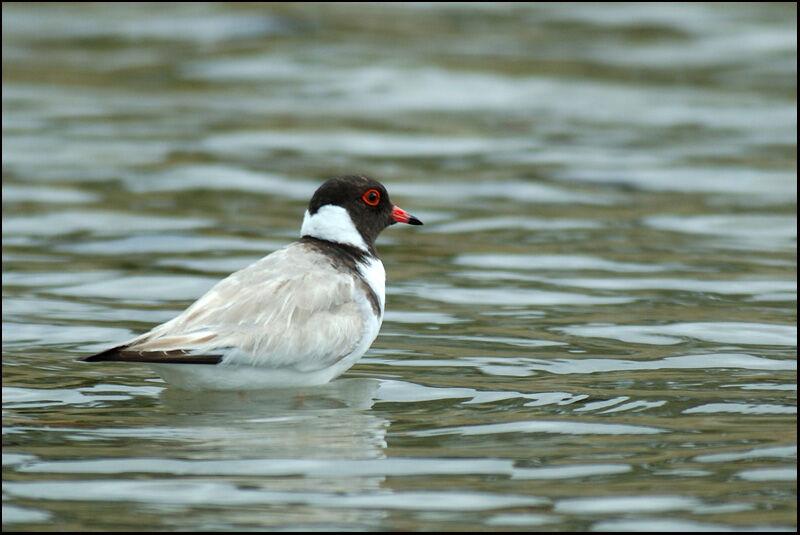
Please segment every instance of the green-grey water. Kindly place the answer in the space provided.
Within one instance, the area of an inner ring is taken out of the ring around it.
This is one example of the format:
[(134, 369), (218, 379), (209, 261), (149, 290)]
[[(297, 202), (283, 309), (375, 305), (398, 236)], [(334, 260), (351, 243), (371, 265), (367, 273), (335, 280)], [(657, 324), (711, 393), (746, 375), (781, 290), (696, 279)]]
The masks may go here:
[[(796, 4), (2, 4), (3, 530), (409, 530), (513, 531), (796, 530), (796, 252), (797, 36)], [(343, 173), (368, 173), (386, 184), (395, 202), (426, 222), (425, 227), (388, 228), (377, 241), (387, 272), (387, 315), (376, 344), (355, 367), (329, 385), (299, 390), (198, 394), (169, 387), (145, 366), (74, 362), (170, 319), (218, 280), (296, 238), (307, 199), (322, 180)]]

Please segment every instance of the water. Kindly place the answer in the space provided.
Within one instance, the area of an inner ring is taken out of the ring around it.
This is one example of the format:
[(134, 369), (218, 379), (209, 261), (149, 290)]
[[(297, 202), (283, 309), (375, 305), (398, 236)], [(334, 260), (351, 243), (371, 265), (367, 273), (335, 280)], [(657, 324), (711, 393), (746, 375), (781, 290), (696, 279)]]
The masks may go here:
[[(493, 3), (386, 5), (247, 4), (3, 5), (3, 528), (17, 530), (790, 530), (796, 529), (796, 130), (796, 5), (510, 5)], [(305, 202), (319, 183), (335, 173), (370, 173), (386, 183), (394, 201), (425, 221), (425, 227), (392, 227), (377, 243), (388, 272), (386, 322), (371, 351), (340, 379), (317, 389), (194, 395), (169, 387), (144, 366), (78, 364), (72, 359), (107, 348), (174, 316), (220, 278), (296, 238)]]

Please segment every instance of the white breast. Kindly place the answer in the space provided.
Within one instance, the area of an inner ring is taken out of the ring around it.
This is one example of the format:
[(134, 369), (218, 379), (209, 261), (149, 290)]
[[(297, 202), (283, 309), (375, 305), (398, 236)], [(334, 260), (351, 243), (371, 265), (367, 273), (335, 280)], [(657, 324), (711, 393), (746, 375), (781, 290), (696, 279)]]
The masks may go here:
[(361, 337), (356, 347), (350, 355), (341, 361), (342, 370), (347, 369), (367, 351), (377, 336), (381, 327), (384, 313), (385, 301), (385, 272), (382, 262), (377, 258), (372, 258), (364, 263), (359, 263), (359, 271), (378, 298), (380, 314), (375, 314), (372, 302), (366, 292), (359, 288), (355, 292), (354, 300), (359, 305), (364, 323)]
[(359, 263), (359, 269), (360, 273), (378, 297), (380, 305), (381, 319), (382, 319), (385, 307), (385, 270), (381, 261), (376, 257), (372, 257), (364, 263)]

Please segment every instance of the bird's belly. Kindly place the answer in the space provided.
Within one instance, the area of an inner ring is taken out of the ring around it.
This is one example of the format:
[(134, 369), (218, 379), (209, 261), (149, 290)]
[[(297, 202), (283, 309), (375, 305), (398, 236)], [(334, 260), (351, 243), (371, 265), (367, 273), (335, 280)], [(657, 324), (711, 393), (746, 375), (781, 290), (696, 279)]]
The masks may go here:
[[(304, 362), (297, 362), (298, 366), (280, 366), (259, 365), (259, 358), (239, 359), (236, 354), (226, 355), (220, 364), (149, 364), (165, 381), (180, 388), (188, 390), (250, 390), (310, 386), (324, 384), (343, 373), (355, 364), (369, 348), (377, 336), (382, 323), (382, 309), (380, 315), (376, 315), (367, 298), (360, 295), (356, 302), (360, 309), (363, 321), (363, 329), (358, 341), (349, 353), (325, 366), (318, 368), (303, 368)], [(382, 306), (384, 297), (381, 292), (380, 298)], [(265, 362), (271, 361), (266, 357)]]
[(149, 364), (166, 382), (186, 390), (250, 390), (320, 385), (328, 382), (346, 370), (340, 371), (336, 365), (311, 372), (294, 370), (290, 368), (263, 368), (247, 366), (192, 364)]

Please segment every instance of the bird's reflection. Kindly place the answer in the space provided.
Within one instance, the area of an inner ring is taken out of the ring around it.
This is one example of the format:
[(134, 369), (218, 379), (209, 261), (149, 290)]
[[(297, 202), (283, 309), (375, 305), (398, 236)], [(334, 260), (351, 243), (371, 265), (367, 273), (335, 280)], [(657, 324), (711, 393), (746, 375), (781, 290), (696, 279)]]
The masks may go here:
[(370, 410), (381, 381), (367, 378), (346, 378), (316, 387), (292, 388), (239, 392), (190, 392), (170, 387), (160, 393), (168, 425), (182, 428), (191, 427), (202, 435), (202, 440), (191, 445), (194, 455), (233, 458), (265, 457), (282, 458), (373, 458), (382, 457), (388, 422)]

